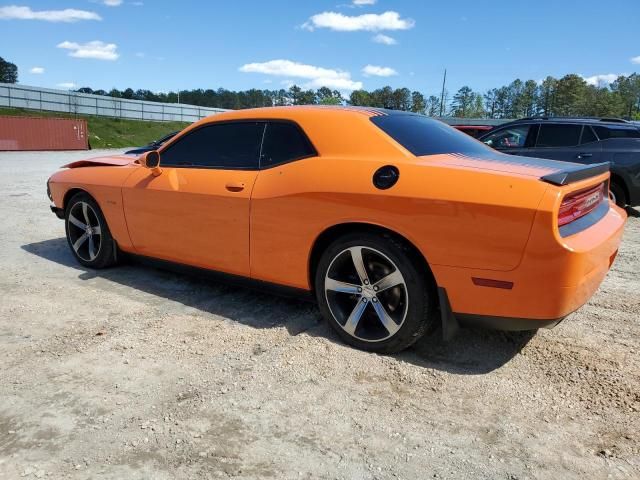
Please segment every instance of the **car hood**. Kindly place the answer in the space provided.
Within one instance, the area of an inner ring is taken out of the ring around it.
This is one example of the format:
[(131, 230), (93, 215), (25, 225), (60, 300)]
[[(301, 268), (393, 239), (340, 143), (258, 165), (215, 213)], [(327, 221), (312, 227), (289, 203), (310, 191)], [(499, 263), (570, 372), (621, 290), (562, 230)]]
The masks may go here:
[(114, 156), (100, 157), (76, 161), (62, 166), (61, 168), (74, 168), (98, 166), (125, 166), (138, 163), (136, 158), (129, 156), (120, 155), (122, 156)]
[(537, 158), (526, 157), (489, 152), (487, 154), (477, 155), (468, 155), (455, 153), (446, 155), (424, 156), (419, 158), (424, 164), (449, 166), (474, 169), (540, 178), (551, 174), (574, 169), (581, 166), (580, 164)]

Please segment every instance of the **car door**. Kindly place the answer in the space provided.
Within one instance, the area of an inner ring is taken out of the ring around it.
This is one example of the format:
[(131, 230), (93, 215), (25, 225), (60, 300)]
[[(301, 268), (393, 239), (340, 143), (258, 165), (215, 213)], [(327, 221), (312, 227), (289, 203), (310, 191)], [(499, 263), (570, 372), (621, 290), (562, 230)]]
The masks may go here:
[(563, 161), (587, 164), (600, 162), (602, 158), (602, 149), (597, 137), (589, 125), (569, 123), (542, 123), (540, 127), (534, 146), (530, 151), (530, 156)]
[(531, 124), (517, 124), (496, 129), (482, 139), (482, 142), (495, 149), (503, 153), (518, 155), (526, 155), (529, 147), (531, 144), (532, 130), (535, 130)]
[(263, 122), (248, 121), (244, 122), (217, 122), (206, 124), (179, 137), (160, 151), (160, 175), (154, 175), (150, 169), (139, 168), (127, 180), (123, 189), (123, 202), (128, 229), (133, 246), (138, 254), (244, 276), (249, 276), (249, 224), (251, 192), (257, 175), (260, 149), (265, 126)]

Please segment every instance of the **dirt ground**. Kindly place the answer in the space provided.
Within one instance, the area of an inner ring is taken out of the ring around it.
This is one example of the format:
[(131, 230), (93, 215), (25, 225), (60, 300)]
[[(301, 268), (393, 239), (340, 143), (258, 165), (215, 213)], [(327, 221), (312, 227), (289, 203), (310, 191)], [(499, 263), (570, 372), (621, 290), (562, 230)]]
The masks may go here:
[(631, 210), (621, 251), (610, 274), (590, 303), (555, 328), (532, 335), (464, 330), (449, 344), (431, 337), (398, 356), (378, 356), (344, 346), (321, 319), (314, 305), (132, 264), (104, 271), (90, 271), (76, 264), (65, 242), (63, 222), (50, 213), (44, 182), (60, 164), (87, 156), (87, 152), (69, 153), (0, 153), (0, 478), (145, 479), (255, 478), (400, 479), (640, 479), (640, 212)]

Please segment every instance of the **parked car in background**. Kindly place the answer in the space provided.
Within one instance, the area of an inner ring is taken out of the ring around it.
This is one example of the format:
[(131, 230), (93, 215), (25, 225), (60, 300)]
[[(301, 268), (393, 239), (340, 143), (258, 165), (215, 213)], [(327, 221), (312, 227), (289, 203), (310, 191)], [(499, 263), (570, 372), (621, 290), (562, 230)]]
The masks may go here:
[(465, 133), (475, 138), (477, 138), (485, 134), (494, 128), (493, 126), (485, 125), (451, 125), (456, 129)]
[(53, 211), (65, 222), (68, 244), (77, 261), (90, 269), (115, 265), (121, 252), (164, 260), (300, 290), (314, 295), (325, 318), (345, 341), (356, 347), (379, 352), (395, 352), (407, 347), (440, 324), (463, 322), (505, 329), (528, 330), (552, 326), (585, 303), (597, 289), (616, 256), (626, 218), (625, 213), (606, 199), (609, 164), (586, 165), (503, 155), (439, 121), (415, 114), (370, 108), (298, 106), (240, 110), (210, 116), (190, 126), (158, 150), (144, 153), (138, 158), (116, 156), (73, 162), (47, 181)]
[(145, 146), (130, 150), (125, 152), (125, 154), (133, 154), (138, 155), (150, 151), (155, 150), (159, 148), (168, 141), (176, 135), (180, 131), (174, 131), (164, 136), (159, 139), (152, 142)]
[(484, 143), (503, 153), (588, 164), (611, 162), (611, 173), (610, 188), (611, 198), (620, 206), (640, 206), (640, 129), (637, 124), (618, 119), (604, 118), (568, 118), (540, 117), (522, 119), (502, 125), (479, 138)]

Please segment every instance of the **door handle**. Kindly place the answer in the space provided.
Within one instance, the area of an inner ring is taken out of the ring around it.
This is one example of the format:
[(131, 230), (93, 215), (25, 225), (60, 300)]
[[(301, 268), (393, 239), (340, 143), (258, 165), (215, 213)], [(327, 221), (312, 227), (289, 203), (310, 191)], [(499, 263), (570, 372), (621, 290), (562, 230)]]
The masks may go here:
[(239, 192), (245, 189), (245, 182), (230, 182), (225, 185), (225, 186), (228, 191), (235, 192)]
[(579, 153), (577, 156), (578, 159), (581, 159), (590, 158), (594, 155), (591, 153)]

